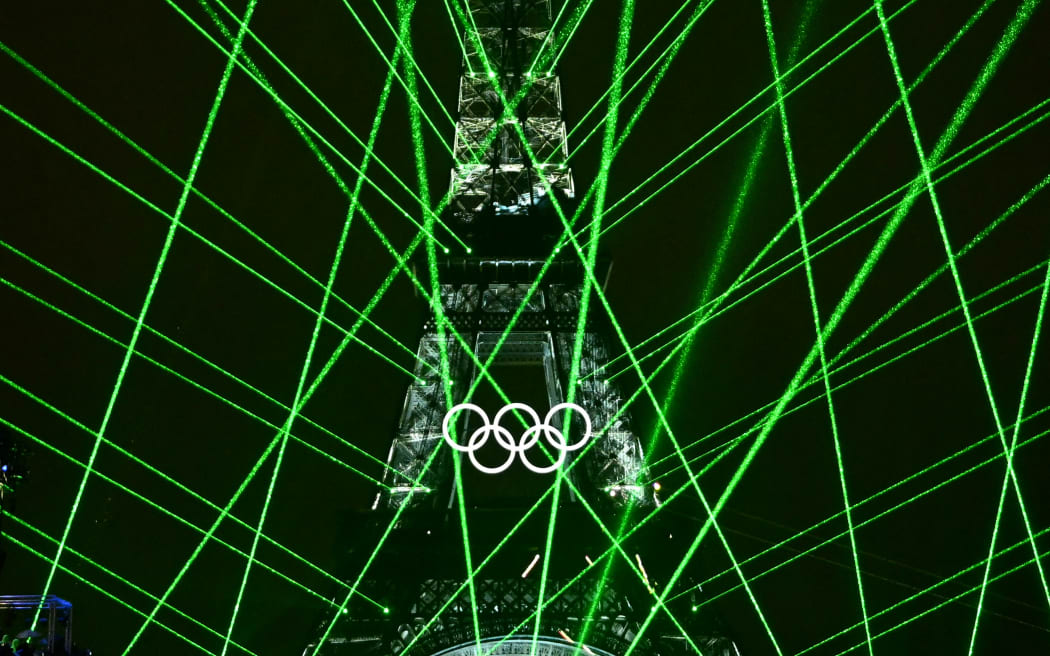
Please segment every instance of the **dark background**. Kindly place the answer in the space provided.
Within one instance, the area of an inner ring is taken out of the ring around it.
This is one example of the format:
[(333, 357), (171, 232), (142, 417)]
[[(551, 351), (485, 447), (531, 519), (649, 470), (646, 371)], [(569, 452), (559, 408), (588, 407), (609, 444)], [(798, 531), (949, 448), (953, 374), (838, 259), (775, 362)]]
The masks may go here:
[[(5, 3), (0, 10), (0, 40), (179, 174), (188, 172), (227, 58), (167, 3)], [(769, 111), (603, 239), (615, 261), (608, 299), (631, 345), (694, 310), (756, 145), (768, 138), (715, 287), (720, 294), (794, 213), (778, 116)], [(169, 224), (165, 218), (7, 116), (1, 119), (0, 239), (134, 316), (140, 309)], [(838, 385), (953, 327), (946, 337), (834, 393), (835, 410), (850, 498), (859, 501), (990, 435), (996, 428), (969, 335), (959, 311), (831, 377)], [(326, 280), (346, 210), (345, 198), (267, 95), (239, 69), (233, 74), (198, 171), (195, 186), (318, 280)], [(182, 229), (175, 234), (146, 323), (287, 405), (294, 396), (314, 315)], [(15, 285), (125, 343), (134, 325), (6, 249), (0, 249), (1, 375), (92, 429), (100, 425), (125, 351), (16, 290)], [(780, 396), (815, 338), (804, 270), (800, 266), (719, 316), (699, 332), (669, 418), (678, 441), (690, 444)], [(609, 202), (617, 200), (758, 92), (772, 80), (760, 1), (717, 0), (694, 28), (612, 168)], [(273, 429), (137, 357), (132, 359), (104, 436), (220, 506), (225, 505), (273, 435)], [(986, 557), (1004, 470), (1000, 459), (857, 531), (869, 615), (874, 614)], [(842, 510), (842, 498), (826, 403), (816, 402), (780, 421), (721, 516), (735, 555), (741, 560)], [(786, 79), (791, 88), (869, 30), (877, 31), (790, 97), (787, 110), (802, 196), (807, 198), (899, 95), (877, 22), (872, 12)], [(342, 2), (263, 0), (250, 27), (352, 131), (366, 139), (387, 67)], [(108, 483), (90, 479), (66, 546), (155, 594), (162, 594), (198, 542), (200, 534)], [(370, 482), (293, 441), (286, 452), (264, 532), (332, 573), (340, 571), (345, 516), (372, 503)], [(861, 619), (849, 540), (842, 537), (753, 584), (753, 591), (783, 651), (796, 653)], [(183, 188), (8, 56), (0, 57), (0, 103), (171, 215)], [(409, 376), (355, 344), (339, 359), (304, 411), (307, 417), (382, 460), (394, 431)], [(1048, 174), (1048, 127), (1043, 122), (936, 187), (952, 248), (965, 244)], [(928, 196), (920, 197), (827, 347), (835, 355), (947, 259)], [(810, 241), (910, 179), (920, 171), (906, 119), (899, 110), (804, 215)], [(1039, 7), (946, 153), (950, 156), (1048, 97), (1047, 8)], [(931, 151), (1018, 7), (1014, 0), (997, 0), (911, 97), (922, 145)], [(260, 654), (298, 653), (319, 620), (315, 597), (254, 567), (233, 638)], [(976, 644), (978, 653), (1043, 652), (1050, 646), (1048, 600), (1033, 565), (989, 586)], [(1039, 193), (958, 263), (962, 287), (971, 298), (1046, 259), (1050, 250), (1047, 196)], [(1038, 289), (975, 324), (992, 393), (1005, 426), (1015, 419), (1039, 301)], [(598, 0), (560, 60), (567, 123), (575, 125), (609, 85), (619, 5)], [(51, 536), (60, 537), (84, 470), (36, 444), (13, 514)], [(322, 290), (198, 199), (191, 196), (181, 221), (309, 306), (319, 306)], [(909, 84), (982, 3), (920, 0), (890, 23), (904, 78)], [(171, 605), (224, 632), (245, 561), (211, 542), (170, 597)], [(76, 604), (76, 641), (101, 653), (120, 653), (142, 621), (131, 611), (60, 571), (50, 590)], [(978, 595), (972, 593), (877, 640), (880, 653), (959, 653), (968, 646)], [(416, 59), (453, 117), (461, 58), (443, 3), (423, 0), (413, 21)], [(92, 453), (93, 437), (9, 385), (0, 385), (0, 417), (82, 462)], [(216, 513), (103, 444), (94, 468), (200, 527), (209, 527)], [(333, 291), (355, 307), (364, 307), (394, 262), (358, 216)], [(137, 349), (272, 423), (283, 424), (286, 411), (143, 331)], [(873, 245), (885, 218), (812, 260), (816, 297), (824, 321)], [(244, 46), (288, 104), (355, 164), (363, 154), (344, 130), (250, 39)], [(952, 278), (943, 274), (852, 353), (863, 353), (960, 304)], [(1015, 464), (1033, 531), (1050, 526), (1047, 444), (1041, 439), (1019, 450)], [(412, 187), (415, 177), (405, 94), (396, 83), (376, 147), (381, 158)], [(371, 317), (413, 350), (426, 307), (400, 275)], [(860, 522), (1003, 451), (997, 437), (855, 512)], [(823, 0), (799, 37), (803, 56), (871, 7), (864, 2)], [(748, 654), (775, 653), (746, 595), (736, 590), (718, 608)], [(39, 593), (48, 563), (7, 541), (0, 593)], [(890, 628), (980, 584), (980, 567), (873, 621), (874, 633)], [(414, 237), (414, 227), (372, 188), (361, 200), (398, 249)], [(630, 44), (635, 55), (675, 11), (677, 2), (640, 1)], [(147, 613), (154, 603), (67, 551), (61, 563)], [(743, 568), (749, 578), (846, 528), (842, 517)], [(771, 14), (782, 68), (804, 12), (804, 2), (775, 1)], [(381, 467), (299, 420), (295, 434), (374, 477)], [(259, 557), (327, 598), (339, 593), (336, 583), (264, 547)], [(768, 90), (678, 164), (679, 170), (774, 103)], [(1028, 390), (1026, 415), (1050, 403), (1045, 327)], [(269, 459), (232, 512), (249, 523), (257, 521), (272, 468)], [(430, 131), (425, 139), (432, 196), (444, 194), (451, 159)], [(597, 169), (601, 130), (572, 160), (579, 195), (591, 185)], [(153, 625), (138, 644), (139, 653), (184, 654), (188, 644)], [(978, 314), (1043, 282), (1045, 267), (971, 305)], [(1020, 542), (1025, 534), (1013, 492), (1007, 495), (997, 548)], [(371, 2), (351, 2), (386, 54), (395, 41)], [(157, 617), (217, 654), (222, 643), (164, 609)], [(701, 480), (707, 494), (716, 497), (741, 459), (738, 451)], [(5, 517), (4, 533), (49, 555), (56, 545)], [(375, 182), (411, 213), (417, 206), (391, 176), (372, 164)], [(368, 327), (360, 337), (409, 369), (412, 357)], [(669, 459), (652, 468), (666, 495), (685, 483)], [(686, 525), (703, 511), (689, 492), (666, 507)], [(633, 407), (635, 427), (646, 439), (656, 416), (643, 396)], [(215, 535), (248, 550), (253, 533), (224, 521)], [(337, 345), (340, 334), (329, 326), (322, 333), (310, 377)], [(810, 652), (837, 654), (864, 639), (861, 628)], [(796, 250), (799, 234), (793, 226), (758, 268)], [(447, 141), (454, 129), (425, 89), (423, 105)], [(729, 441), (760, 416), (706, 438), (693, 454)], [(1025, 545), (993, 563), (993, 576), (1032, 557)], [(222, 38), (196, 3), (178, 4), (211, 35)], [(667, 34), (626, 78), (631, 84), (671, 38)], [(342, 327), (353, 325), (354, 313), (335, 303), (327, 314)], [(1021, 440), (1050, 428), (1041, 414), (1021, 427)], [(711, 535), (712, 574), (729, 563)], [(715, 593), (738, 583), (731, 570), (708, 586)], [(606, 110), (602, 106), (570, 140), (574, 147)], [(728, 297), (730, 303), (774, 277), (769, 273)], [(607, 215), (608, 224), (668, 177)], [(661, 436), (651, 460), (672, 452)], [(351, 169), (333, 157), (340, 174), (353, 183)], [(819, 384), (800, 394), (798, 401), (820, 396)], [(624, 390), (637, 389), (637, 377), (624, 375)], [(800, 262), (793, 254), (775, 273)], [(623, 105), (633, 112), (638, 90)]]

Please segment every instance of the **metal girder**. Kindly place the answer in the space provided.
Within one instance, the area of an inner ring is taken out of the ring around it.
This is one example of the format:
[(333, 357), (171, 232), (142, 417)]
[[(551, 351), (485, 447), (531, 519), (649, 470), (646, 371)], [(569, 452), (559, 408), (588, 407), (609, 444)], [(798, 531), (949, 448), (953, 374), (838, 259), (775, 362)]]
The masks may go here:
[[(552, 189), (559, 189), (570, 199), (574, 194), (571, 172), (565, 166), (568, 155), (559, 77), (552, 71), (537, 69), (544, 45), (550, 42), (551, 12), (549, 0), (468, 0), (469, 28), (464, 39), (466, 51), (460, 86), (454, 152), (455, 164), (451, 172), (452, 212), (454, 217), (468, 224), (484, 213), (528, 215), (529, 208)], [(516, 100), (516, 107), (508, 108), (504, 103)]]
[[(441, 284), (441, 303), (461, 341), (450, 334), (440, 338), (433, 319), (427, 323), (417, 353), (416, 380), (408, 389), (397, 432), (388, 457), (390, 468), (405, 477), (388, 472), (385, 482), (396, 489), (385, 494), (385, 507), (394, 508), (404, 503), (413, 487), (403, 485), (405, 478), (420, 479), (420, 489), (413, 490), (411, 506), (429, 504), (430, 492), (451, 485), (451, 469), (439, 453), (424, 474), (423, 467), (435, 449), (447, 448), (442, 445), (442, 423), (450, 401), (458, 404), (480, 375), (476, 362), (487, 362), (497, 342), (503, 342), (495, 362), (531, 358), (545, 367), (548, 398), (552, 405), (565, 399), (563, 390), (569, 381), (576, 321), (582, 290), (581, 284), (544, 284), (526, 300), (529, 283), (493, 282), (487, 283)], [(623, 410), (624, 399), (605, 371), (610, 355), (601, 331), (591, 325), (582, 336), (582, 352), (574, 401), (589, 413), (595, 432), (595, 444), (587, 451), (574, 476), (590, 496), (620, 504), (632, 501), (649, 503), (653, 496), (640, 484), (647, 478), (641, 444), (631, 427), (631, 414)], [(442, 377), (442, 339), (448, 359), (447, 380)], [(499, 339), (514, 315), (518, 320), (505, 339)], [(472, 344), (473, 358), (461, 344)], [(537, 343), (548, 345), (538, 351)]]

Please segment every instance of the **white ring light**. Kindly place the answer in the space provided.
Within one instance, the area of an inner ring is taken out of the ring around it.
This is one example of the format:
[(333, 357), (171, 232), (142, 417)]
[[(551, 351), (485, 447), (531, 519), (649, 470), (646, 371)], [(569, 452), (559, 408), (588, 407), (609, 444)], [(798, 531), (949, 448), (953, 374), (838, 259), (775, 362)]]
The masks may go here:
[[(581, 407), (573, 403), (563, 402), (552, 407), (541, 422), (538, 413), (528, 405), (521, 403), (510, 403), (501, 408), (491, 420), (482, 408), (472, 403), (462, 403), (455, 406), (446, 413), (442, 425), (442, 431), (445, 441), (456, 451), (467, 454), (475, 468), (486, 474), (499, 474), (510, 468), (519, 453), (523, 465), (532, 472), (542, 474), (553, 472), (563, 464), (569, 452), (582, 448), (592, 435), (592, 424), (588, 413)], [(482, 420), (482, 425), (473, 431), (466, 445), (459, 445), (449, 433), (450, 422), (455, 415), (464, 410), (477, 413)], [(551, 423), (557, 412), (573, 411), (581, 416), (585, 424), (584, 436), (574, 444), (569, 445), (563, 432)], [(496, 442), (508, 452), (508, 458), (502, 463), (492, 468), (479, 462), (476, 455), (477, 451), (486, 445), (490, 436), (495, 438)], [(508, 429), (500, 425), (502, 417), (513, 410), (523, 411), (530, 417), (534, 425), (527, 429), (516, 441)], [(528, 459), (526, 452), (539, 442), (541, 434), (549, 445), (559, 453), (556, 460), (548, 466), (537, 466)]]

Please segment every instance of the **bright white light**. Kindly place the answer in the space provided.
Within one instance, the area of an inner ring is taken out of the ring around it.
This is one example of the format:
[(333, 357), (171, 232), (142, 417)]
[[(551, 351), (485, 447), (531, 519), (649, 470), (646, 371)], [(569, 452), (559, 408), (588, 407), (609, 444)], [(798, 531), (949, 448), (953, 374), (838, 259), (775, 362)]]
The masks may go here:
[(643, 576), (644, 581), (648, 584), (649, 580), (643, 564), (639, 554), (636, 554), (636, 561)]
[[(524, 403), (509, 403), (499, 410), (491, 421), (483, 409), (472, 403), (461, 403), (450, 409), (445, 416), (442, 425), (443, 436), (450, 447), (459, 452), (465, 452), (477, 470), (489, 474), (499, 474), (509, 469), (519, 454), (524, 466), (534, 473), (543, 474), (553, 472), (563, 464), (569, 452), (581, 449), (592, 436), (592, 424), (588, 413), (581, 407), (575, 404), (564, 402), (551, 407), (541, 423), (537, 412)], [(465, 410), (473, 411), (481, 418), (483, 424), (472, 432), (465, 446), (458, 444), (449, 432), (450, 421), (458, 413)], [(564, 432), (550, 422), (562, 411), (573, 411), (580, 415), (585, 425), (583, 437), (574, 444), (568, 444)], [(484, 447), (490, 437), (495, 437), (496, 442), (508, 452), (508, 458), (502, 463), (493, 467), (480, 464), (475, 453)], [(558, 452), (557, 459), (548, 466), (537, 466), (528, 459), (526, 452), (538, 443), (542, 433), (550, 447)], [(514, 410), (522, 411), (531, 419), (533, 426), (528, 428), (516, 441), (508, 428), (499, 425), (503, 416)]]
[(521, 576), (524, 580), (527, 576), (532, 570), (540, 559), (540, 555), (536, 554), (533, 559), (522, 574)]

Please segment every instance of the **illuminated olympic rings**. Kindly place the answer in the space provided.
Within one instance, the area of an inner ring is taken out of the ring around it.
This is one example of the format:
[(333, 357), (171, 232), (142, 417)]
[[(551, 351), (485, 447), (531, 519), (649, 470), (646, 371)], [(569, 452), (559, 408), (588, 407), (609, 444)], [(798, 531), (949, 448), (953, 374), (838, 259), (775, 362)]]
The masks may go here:
[[(522, 464), (531, 471), (540, 474), (553, 472), (563, 464), (568, 452), (582, 448), (591, 436), (592, 432), (591, 420), (587, 412), (576, 404), (564, 402), (552, 407), (541, 422), (537, 413), (528, 405), (521, 403), (511, 403), (498, 410), (491, 422), (483, 409), (471, 403), (461, 403), (450, 409), (443, 419), (442, 430), (445, 441), (456, 451), (466, 453), (475, 467), (483, 473), (492, 474), (502, 473), (511, 467), (516, 456), (520, 454)], [(449, 432), (450, 421), (458, 413), (465, 410), (473, 411), (481, 417), (482, 425), (474, 430), (465, 446), (458, 444)], [(586, 424), (582, 439), (569, 446), (562, 430), (552, 425), (551, 421), (558, 412), (569, 410), (578, 413)], [(507, 459), (498, 466), (490, 467), (479, 462), (475, 453), (486, 444), (490, 436), (494, 436), (497, 443), (508, 452)], [(558, 452), (556, 460), (548, 466), (537, 466), (528, 459), (526, 451), (536, 445), (540, 438), (541, 432), (552, 448)], [(511, 432), (500, 424), (503, 416), (513, 410), (519, 410), (527, 414), (533, 424), (515, 441)]]

